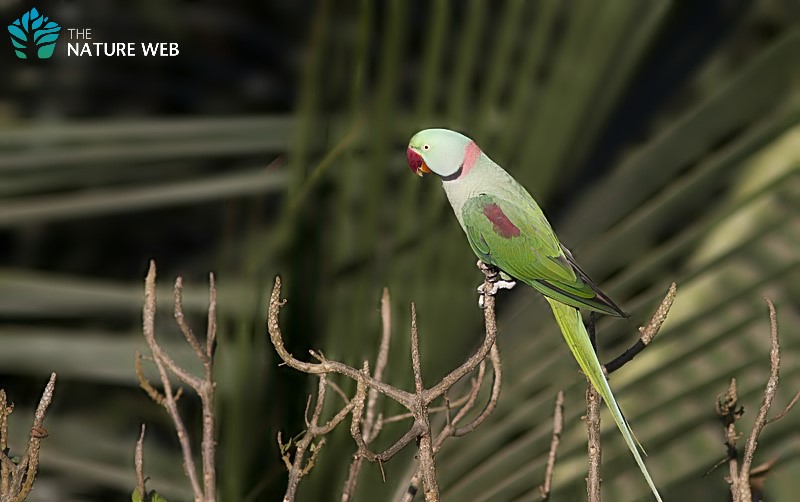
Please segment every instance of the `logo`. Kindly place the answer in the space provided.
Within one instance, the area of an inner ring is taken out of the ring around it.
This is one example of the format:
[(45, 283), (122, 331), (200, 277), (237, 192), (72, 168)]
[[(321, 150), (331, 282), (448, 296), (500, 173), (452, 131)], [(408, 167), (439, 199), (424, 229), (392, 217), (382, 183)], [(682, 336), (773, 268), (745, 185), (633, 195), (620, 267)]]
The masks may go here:
[(40, 13), (34, 7), (9, 25), (8, 29), (15, 52), (19, 59), (31, 59), (35, 56), (39, 59), (48, 59), (53, 55), (61, 26)]

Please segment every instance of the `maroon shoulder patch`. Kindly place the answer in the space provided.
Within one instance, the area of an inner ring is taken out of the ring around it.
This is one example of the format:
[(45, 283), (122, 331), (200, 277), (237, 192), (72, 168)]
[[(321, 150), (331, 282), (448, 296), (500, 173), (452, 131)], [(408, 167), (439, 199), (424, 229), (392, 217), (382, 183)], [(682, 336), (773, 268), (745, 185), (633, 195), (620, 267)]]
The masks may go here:
[(520, 235), (520, 231), (518, 227), (513, 224), (497, 204), (492, 203), (484, 206), (483, 211), (484, 215), (492, 222), (494, 231), (504, 238), (511, 238)]

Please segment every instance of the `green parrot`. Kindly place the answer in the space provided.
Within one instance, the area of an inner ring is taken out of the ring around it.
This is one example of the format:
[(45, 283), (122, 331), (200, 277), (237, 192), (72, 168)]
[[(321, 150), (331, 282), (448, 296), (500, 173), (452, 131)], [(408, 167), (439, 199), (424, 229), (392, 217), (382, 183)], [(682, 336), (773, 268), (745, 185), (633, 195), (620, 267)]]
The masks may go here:
[(571, 254), (559, 241), (543, 213), (531, 195), (503, 169), (484, 154), (473, 140), (457, 132), (445, 129), (425, 129), (411, 138), (407, 151), (407, 161), (412, 172), (420, 176), (428, 172), (440, 176), (448, 199), (473, 251), (484, 264), (499, 269), (499, 276), (490, 295), (501, 289), (511, 289), (517, 280), (527, 284), (543, 294), (550, 305), (564, 338), (582, 370), (608, 406), (616, 423), (656, 499), (662, 501), (658, 491), (645, 465), (632, 432), (616, 401), (594, 350), (578, 309), (582, 308), (614, 316), (629, 317), (608, 298), (576, 263)]

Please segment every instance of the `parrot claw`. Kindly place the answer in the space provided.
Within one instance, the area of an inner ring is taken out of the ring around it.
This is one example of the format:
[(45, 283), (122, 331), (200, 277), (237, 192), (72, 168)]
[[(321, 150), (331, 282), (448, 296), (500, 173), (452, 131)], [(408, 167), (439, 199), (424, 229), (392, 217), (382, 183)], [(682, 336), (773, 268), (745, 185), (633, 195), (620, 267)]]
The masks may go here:
[(478, 259), (477, 266), (487, 277), (491, 281), (495, 280), (495, 279), (499, 273), (499, 269), (482, 261)]

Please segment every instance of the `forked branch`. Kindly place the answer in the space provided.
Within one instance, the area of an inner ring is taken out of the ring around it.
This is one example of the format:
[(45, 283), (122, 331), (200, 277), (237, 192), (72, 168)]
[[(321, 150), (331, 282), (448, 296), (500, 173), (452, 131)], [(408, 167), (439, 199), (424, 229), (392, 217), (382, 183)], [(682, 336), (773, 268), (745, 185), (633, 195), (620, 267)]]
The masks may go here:
[[(286, 301), (280, 298), (281, 280), (277, 276), (269, 303), (268, 329), (272, 343), (284, 364), (302, 372), (324, 376), (335, 372), (353, 379), (357, 385), (357, 392), (337, 416), (352, 412), (350, 432), (358, 448), (341, 498), (345, 502), (352, 497), (361, 463), (365, 460), (382, 464), (414, 441), (419, 445), (419, 477), (423, 482), (426, 501), (439, 500), (435, 469), (435, 455), (446, 437), (466, 434), (485, 421), (496, 406), (502, 376), (498, 352), (495, 345), (497, 331), (494, 311), (495, 305), (494, 296), (487, 295), (485, 301), (486, 334), (480, 348), (463, 363), (430, 388), (425, 388), (420, 360), (416, 307), (412, 303), (411, 352), (414, 391), (405, 391), (381, 380), (388, 356), (390, 335), (390, 321), (388, 292), (384, 292), (382, 310), (383, 334), (375, 371), (371, 374), (367, 363), (358, 369), (337, 361), (329, 360), (317, 352), (309, 352), (317, 362), (307, 362), (297, 359), (286, 349), (279, 323), (279, 313)], [(383, 426), (383, 416), (376, 412), (376, 403), (379, 393), (401, 404), (407, 411), (412, 423), (407, 432), (385, 450), (377, 453), (370, 450), (369, 445)], [(447, 425), (437, 434), (432, 431), (430, 414), (436, 411), (433, 402), (441, 397), (461, 379), (477, 369), (480, 376), (472, 384), (469, 396), (453, 418), (449, 416), (450, 408), (445, 405), (448, 416)], [(482, 412), (470, 423), (461, 427), (456, 426), (474, 406), (483, 376), (487, 355), (492, 362), (495, 377), (491, 397)], [(290, 470), (290, 487), (293, 479), (299, 481), (303, 469), (296, 453), (294, 462), (286, 462)], [(314, 434), (309, 433), (316, 421), (313, 415), (303, 438), (310, 442)], [(492, 290), (488, 275), (484, 291)], [(321, 381), (317, 404), (321, 406), (319, 396), (324, 394)], [(292, 500), (296, 492), (287, 492), (287, 500)]]
[[(213, 273), (209, 280), (209, 301), (206, 342), (201, 344), (186, 321), (183, 312), (182, 289), (182, 279), (178, 276), (174, 289), (174, 317), (182, 333), (204, 367), (202, 377), (196, 376), (177, 364), (158, 342), (155, 335), (156, 295), (156, 264), (151, 261), (145, 284), (145, 301), (143, 311), (143, 333), (151, 352), (149, 359), (154, 362), (159, 374), (163, 392), (156, 389), (145, 376), (141, 368), (142, 355), (136, 354), (136, 372), (140, 385), (154, 401), (165, 408), (174, 424), (181, 448), (184, 470), (190, 484), (196, 502), (216, 502), (216, 482), (215, 459), (216, 446), (214, 408), (214, 393), (216, 385), (213, 378), (214, 350), (217, 330), (216, 311), (216, 288)], [(193, 390), (200, 397), (202, 409), (202, 438), (201, 442), (202, 484), (198, 477), (191, 441), (177, 405), (182, 389), (173, 390), (172, 375)]]

